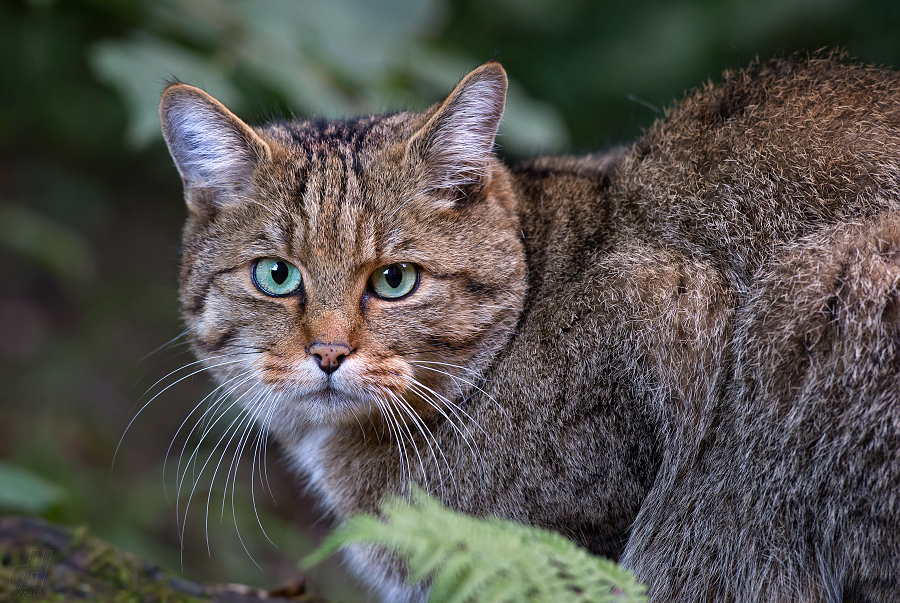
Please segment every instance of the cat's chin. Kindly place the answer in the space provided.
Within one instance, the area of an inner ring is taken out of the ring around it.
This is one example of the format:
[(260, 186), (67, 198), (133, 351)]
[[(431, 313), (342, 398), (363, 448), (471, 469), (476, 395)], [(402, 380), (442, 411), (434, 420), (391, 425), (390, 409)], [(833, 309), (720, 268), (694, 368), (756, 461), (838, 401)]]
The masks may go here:
[(374, 415), (380, 414), (378, 404), (371, 395), (364, 395), (343, 391), (330, 385), (326, 385), (317, 391), (298, 394), (296, 411), (303, 414), (306, 421), (312, 424), (329, 425), (355, 425), (360, 422), (367, 421)]

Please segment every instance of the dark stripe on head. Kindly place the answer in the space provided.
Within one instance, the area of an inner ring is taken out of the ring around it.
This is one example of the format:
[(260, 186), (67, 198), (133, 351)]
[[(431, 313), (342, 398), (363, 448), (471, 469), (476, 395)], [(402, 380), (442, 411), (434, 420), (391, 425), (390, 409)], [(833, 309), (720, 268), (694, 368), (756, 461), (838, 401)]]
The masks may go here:
[(483, 297), (496, 297), (504, 291), (497, 284), (487, 283), (478, 279), (469, 271), (464, 270), (450, 273), (433, 273), (438, 278), (448, 280), (456, 284), (470, 293)]
[[(193, 295), (190, 303), (187, 309), (189, 313), (195, 316), (201, 314), (205, 308), (206, 300), (216, 274), (208, 276), (206, 280), (201, 284), (199, 293)], [(191, 278), (189, 275), (188, 280)]]
[(297, 167), (295, 174), (295, 179), (298, 184), (295, 189), (291, 191), (290, 196), (292, 203), (291, 209), (297, 212), (303, 221), (308, 221), (308, 214), (303, 202), (307, 190), (310, 167), (308, 161), (305, 165)]

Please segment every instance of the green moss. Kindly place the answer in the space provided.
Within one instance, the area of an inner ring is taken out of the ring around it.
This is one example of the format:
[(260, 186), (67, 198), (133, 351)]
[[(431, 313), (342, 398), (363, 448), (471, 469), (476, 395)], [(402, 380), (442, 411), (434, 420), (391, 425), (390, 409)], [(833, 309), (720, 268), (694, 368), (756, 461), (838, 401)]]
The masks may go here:
[[(209, 586), (190, 581), (152, 565), (91, 535), (86, 526), (67, 528), (33, 518), (1, 517), (0, 525), (0, 567), (11, 579), (0, 579), (0, 600), (68, 602), (72, 601), (128, 603), (197, 603), (213, 600), (229, 587)], [(228, 601), (259, 601), (259, 593), (246, 588), (244, 592), (228, 592)], [(25, 589), (20, 591), (12, 578), (13, 573), (22, 574)]]

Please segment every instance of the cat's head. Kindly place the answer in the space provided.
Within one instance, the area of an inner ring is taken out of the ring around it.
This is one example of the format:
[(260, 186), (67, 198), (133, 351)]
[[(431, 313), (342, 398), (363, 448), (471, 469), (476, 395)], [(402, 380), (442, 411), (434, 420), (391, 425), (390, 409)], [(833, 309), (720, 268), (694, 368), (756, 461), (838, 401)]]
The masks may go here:
[(164, 135), (184, 184), (189, 216), (185, 231), (180, 291), (183, 313), (195, 352), (213, 369), (225, 393), (230, 390), (269, 428), (287, 434), (309, 422), (355, 424), (364, 417), (403, 422), (444, 413), (448, 402), (467, 394), (512, 333), (522, 308), (525, 288), (525, 263), (510, 177), (491, 152), (505, 102), (507, 79), (499, 63), (487, 63), (466, 76), (445, 101), (420, 114), (404, 113), (333, 122), (293, 121), (250, 127), (202, 90), (179, 83), (168, 86), (161, 99), (160, 113)]

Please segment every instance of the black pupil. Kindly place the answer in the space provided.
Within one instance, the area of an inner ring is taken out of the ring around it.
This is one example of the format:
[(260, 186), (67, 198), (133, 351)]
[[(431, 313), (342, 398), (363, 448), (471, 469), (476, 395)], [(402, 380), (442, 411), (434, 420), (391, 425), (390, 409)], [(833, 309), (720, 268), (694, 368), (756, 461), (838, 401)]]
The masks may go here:
[(400, 267), (396, 264), (390, 266), (384, 273), (385, 279), (388, 285), (392, 288), (397, 288), (402, 281), (402, 271)]
[(274, 282), (279, 285), (283, 284), (288, 278), (289, 270), (287, 266), (284, 262), (279, 261), (272, 266), (271, 271), (271, 276)]

